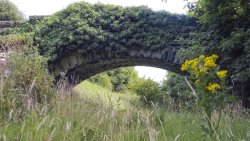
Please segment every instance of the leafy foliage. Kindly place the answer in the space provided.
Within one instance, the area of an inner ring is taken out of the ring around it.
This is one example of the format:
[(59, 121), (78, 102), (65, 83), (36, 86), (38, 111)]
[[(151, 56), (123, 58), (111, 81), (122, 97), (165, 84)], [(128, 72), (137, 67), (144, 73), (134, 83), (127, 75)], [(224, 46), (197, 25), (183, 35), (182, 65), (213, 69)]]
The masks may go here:
[(91, 77), (90, 79), (89, 77), (89, 81), (99, 85), (109, 90), (112, 90), (113, 88), (113, 84), (112, 86), (111, 80), (110, 78), (106, 72), (102, 72), (104, 73), (101, 73)]
[(182, 76), (178, 74), (173, 73), (169, 72), (171, 73), (167, 74), (166, 78), (163, 82), (161, 86), (161, 88), (163, 92), (163, 94), (169, 96), (174, 102), (175, 108), (178, 109), (183, 108), (181, 107), (187, 108), (191, 108), (193, 103), (194, 103), (194, 99), (193, 99), (191, 91), (186, 81), (185, 80), (184, 76)]
[(141, 100), (142, 101), (146, 104), (151, 105), (152, 103), (152, 102), (156, 104), (161, 104), (163, 99), (162, 90), (161, 92), (160, 84), (150, 79), (141, 78), (137, 78), (139, 79), (136, 79), (129, 84), (129, 89), (133, 91), (138, 95), (140, 96)]
[(196, 44), (203, 47), (203, 49), (206, 54), (210, 54), (215, 53), (222, 57), (220, 61), (223, 67), (229, 69), (231, 77), (240, 80), (245, 81), (250, 78), (250, 60), (249, 56), (250, 52), (249, 50), (250, 34), (250, 2), (247, 0), (229, 0), (225, 1), (209, 0), (199, 0), (196, 2), (191, 4), (190, 8), (190, 14), (198, 18), (200, 23), (201, 29), (199, 33), (197, 33), (196, 40)]
[[(238, 96), (241, 100), (244, 107), (250, 107), (250, 99), (249, 101), (250, 93), (250, 54), (250, 43), (250, 18), (250, 4), (249, 0), (229, 0), (225, 1), (209, 0), (196, 0), (198, 1), (189, 4), (190, 9), (189, 13), (199, 19), (200, 27), (197, 33), (194, 34), (193, 42), (195, 46), (179, 52), (180, 55), (190, 59), (197, 57), (202, 54), (209, 55), (214, 53), (220, 55), (219, 65), (220, 63), (221, 68), (229, 70), (228, 76), (228, 81), (227, 85), (232, 85), (232, 93)], [(199, 51), (195, 50), (198, 46)]]
[(90, 81), (100, 85), (108, 89), (118, 92), (122, 92), (126, 90), (127, 90), (128, 85), (133, 79), (137, 79), (138, 78), (137, 73), (134, 69), (133, 67), (128, 67), (124, 68), (119, 68), (111, 70), (98, 74), (94, 76), (89, 79)]
[(19, 22), (16, 22), (16, 26), (7, 30), (6, 30), (2, 32), (0, 32), (0, 36), (3, 35), (1, 36), (12, 34), (23, 34), (27, 33), (26, 34), (28, 33), (33, 34), (33, 33), (35, 29), (36, 24), (40, 23), (38, 22), (40, 21), (23, 21)]
[(164, 11), (155, 12), (146, 7), (128, 7), (124, 8), (120, 6), (106, 5), (98, 3), (94, 5), (84, 2), (79, 2), (70, 5), (65, 9), (45, 19), (37, 28), (38, 29), (35, 35), (36, 44), (39, 45), (41, 52), (52, 60), (72, 51), (81, 50), (89, 51), (93, 49), (104, 52), (112, 51), (117, 54), (122, 54), (129, 48), (138, 49), (138, 50), (142, 48), (153, 49), (165, 47), (168, 42), (176, 39), (177, 33), (181, 32), (181, 27), (184, 25), (190, 25), (195, 24), (195, 20), (184, 15), (171, 14)]
[(32, 37), (32, 35), (28, 33), (21, 33), (17, 34), (12, 34), (1, 36), (0, 41), (0, 51), (13, 50), (18, 49), (29, 46), (33, 44)]
[(14, 4), (8, 0), (0, 0), (0, 20), (5, 21), (16, 21), (21, 20), (23, 19), (23, 15), (22, 14)]
[(13, 34), (11, 35), (1, 36), (0, 44), (6, 48), (2, 50), (11, 50), (11, 53), (7, 60), (8, 68), (6, 68), (7, 72), (8, 72), (5, 79), (2, 79), (3, 86), (0, 92), (1, 98), (0, 110), (4, 113), (7, 112), (7, 113), (11, 110), (20, 111), (20, 115), (17, 116), (22, 116), (22, 112), (24, 112), (28, 109), (29, 110), (34, 110), (36, 105), (37, 106), (42, 103), (47, 102), (52, 95), (53, 91), (52, 87), (53, 83), (52, 82), (52, 77), (48, 73), (47, 68), (46, 70), (47, 59), (39, 55), (37, 48), (31, 46), (32, 44), (32, 38), (27, 34)]
[(113, 86), (113, 90), (116, 91), (123, 91), (127, 89), (127, 86), (133, 78), (137, 77), (137, 73), (134, 69), (133, 67), (129, 67), (125, 68), (120, 68), (112, 70), (107, 71), (107, 73), (111, 79), (111, 82)]

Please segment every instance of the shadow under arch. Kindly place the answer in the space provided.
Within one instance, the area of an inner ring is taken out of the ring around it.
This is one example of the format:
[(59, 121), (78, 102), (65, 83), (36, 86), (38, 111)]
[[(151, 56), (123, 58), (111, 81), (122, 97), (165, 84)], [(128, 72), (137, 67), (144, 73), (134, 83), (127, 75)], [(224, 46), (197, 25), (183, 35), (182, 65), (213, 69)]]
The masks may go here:
[[(141, 50), (137, 51), (135, 50), (131, 50), (124, 52), (120, 54), (114, 53), (101, 52), (77, 53), (73, 53), (64, 57), (59, 58), (55, 61), (50, 63), (50, 72), (54, 75), (56, 79), (59, 79), (61, 73), (64, 73), (67, 78), (78, 78), (77, 84), (81, 81), (89, 78), (97, 74), (108, 70), (117, 68), (121, 67), (136, 66), (147, 66), (159, 68), (174, 72), (179, 74), (183, 74), (180, 70), (180, 63), (179, 59), (177, 55), (178, 49), (177, 47), (169, 47), (152, 51)], [(110, 56), (106, 54), (111, 54)]]

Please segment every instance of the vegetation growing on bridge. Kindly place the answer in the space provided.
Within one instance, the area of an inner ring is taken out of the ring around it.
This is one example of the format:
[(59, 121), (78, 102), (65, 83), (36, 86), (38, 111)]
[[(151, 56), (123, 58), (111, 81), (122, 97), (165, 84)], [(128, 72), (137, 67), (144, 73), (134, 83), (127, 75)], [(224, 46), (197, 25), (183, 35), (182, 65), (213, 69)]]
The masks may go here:
[(65, 9), (47, 18), (39, 25), (35, 35), (35, 41), (39, 46), (42, 54), (48, 56), (52, 60), (72, 51), (79, 50), (79, 51), (98, 50), (102, 52), (112, 51), (117, 54), (122, 54), (129, 48), (133, 48), (137, 50), (144, 49), (152, 50), (165, 47), (170, 43), (178, 39), (179, 33), (183, 33), (183, 26), (191, 26), (196, 24), (194, 19), (184, 15), (173, 14), (163, 11), (155, 12), (146, 7), (128, 7), (124, 8), (120, 6), (106, 5), (98, 3), (94, 5), (84, 2), (78, 2), (70, 5)]

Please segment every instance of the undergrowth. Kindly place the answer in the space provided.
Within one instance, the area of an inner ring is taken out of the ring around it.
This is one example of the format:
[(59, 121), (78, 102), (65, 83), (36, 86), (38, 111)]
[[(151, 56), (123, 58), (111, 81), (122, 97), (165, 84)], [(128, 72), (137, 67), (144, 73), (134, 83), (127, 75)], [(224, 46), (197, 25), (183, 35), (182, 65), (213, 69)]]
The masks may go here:
[[(0, 133), (0, 140), (7, 141), (17, 140), (20, 141), (50, 141), (54, 140), (59, 141), (63, 140), (70, 141), (169, 141), (205, 141), (212, 141), (211, 137), (203, 135), (203, 131), (201, 127), (204, 118), (202, 113), (196, 111), (180, 110), (175, 110), (169, 101), (167, 106), (162, 107), (152, 104), (154, 106), (146, 107), (139, 102), (138, 97), (128, 94), (126, 96), (103, 89), (99, 86), (88, 82), (80, 86), (81, 90), (72, 91), (73, 86), (68, 84), (66, 80), (58, 81), (55, 88), (52, 85), (52, 77), (47, 73), (45, 62), (46, 59), (41, 57), (34, 48), (27, 48), (19, 52), (13, 52), (8, 61), (8, 68), (11, 72), (6, 76), (1, 74), (0, 93), (1, 98)], [(248, 114), (244, 114), (236, 107), (228, 107), (229, 114), (223, 114), (221, 118), (221, 125), (216, 133), (221, 141), (250, 140), (250, 122)], [(106, 93), (108, 96), (97, 96), (97, 98), (90, 98), (90, 95), (96, 95), (95, 92), (101, 94)], [(216, 112), (212, 115), (214, 120), (219, 117)], [(115, 102), (117, 104), (110, 104)]]
[[(50, 104), (46, 104), (35, 111), (31, 111), (22, 118), (22, 120), (12, 120), (12, 118), (4, 119), (0, 119), (0, 140), (18, 140), (22, 141), (31, 140), (41, 141), (46, 140), (54, 140), (85, 141), (93, 140), (108, 141), (114, 140), (121, 141), (153, 141), (157, 140), (162, 141), (171, 140), (185, 141), (208, 140), (213, 140), (208, 137), (202, 135), (203, 131), (200, 125), (203, 122), (201, 113), (171, 111), (158, 108), (151, 108), (149, 109), (142, 106), (130, 107), (121, 110), (113, 106), (104, 104), (101, 100), (93, 100), (84, 97), (80, 98), (78, 94), (72, 93), (71, 88), (66, 85), (60, 85), (57, 96), (52, 100)], [(236, 115), (223, 115), (221, 126), (217, 133), (222, 141), (239, 140), (250, 140), (250, 122), (248, 117)], [(91, 87), (95, 87), (94, 83)], [(91, 95), (91, 92), (87, 94)]]

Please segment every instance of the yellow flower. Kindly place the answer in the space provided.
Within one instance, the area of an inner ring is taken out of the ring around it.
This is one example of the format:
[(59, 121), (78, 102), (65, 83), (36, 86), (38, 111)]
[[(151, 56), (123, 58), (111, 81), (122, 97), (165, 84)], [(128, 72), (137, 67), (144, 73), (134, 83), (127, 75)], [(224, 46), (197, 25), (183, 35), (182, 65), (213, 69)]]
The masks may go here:
[(206, 90), (210, 91), (212, 94), (216, 93), (217, 90), (221, 88), (221, 86), (219, 84), (215, 83), (209, 83), (209, 84), (206, 88)]
[(191, 65), (192, 70), (195, 74), (199, 73), (198, 68), (199, 63), (199, 59), (197, 58), (189, 61), (189, 65)]
[(202, 74), (206, 73), (207, 69), (206, 67), (202, 67), (201, 69), (200, 67), (200, 73)]
[(216, 72), (216, 75), (221, 79), (225, 77), (227, 75), (228, 71), (227, 70), (224, 70)]
[(216, 67), (216, 63), (215, 62), (218, 57), (216, 54), (214, 54), (210, 56), (205, 58), (204, 61), (204, 67), (211, 68), (212, 68)]
[(214, 61), (210, 60), (206, 60), (204, 64), (204, 67), (212, 68), (216, 67), (216, 63), (215, 65)]
[[(214, 68), (218, 65), (215, 63), (218, 56), (215, 54), (210, 55), (212, 56), (205, 57), (205, 55), (200, 55), (199, 58), (197, 58), (190, 60), (186, 60), (184, 64), (182, 64), (181, 69), (183, 71), (189, 71), (194, 74), (195, 74), (196, 78), (197, 78), (202, 74), (206, 73), (209, 68)], [(204, 60), (204, 65), (201, 65), (200, 62), (203, 62)]]
[(210, 56), (206, 58), (205, 57), (204, 63), (204, 67), (211, 68), (217, 67), (216, 66), (215, 62), (216, 60), (216, 56), (212, 56), (214, 55)]
[(184, 64), (182, 64), (181, 70), (184, 71), (188, 70), (189, 62), (187, 59)]
[(218, 55), (214, 54), (213, 53), (211, 57), (210, 55), (211, 58), (215, 60), (218, 59)]

